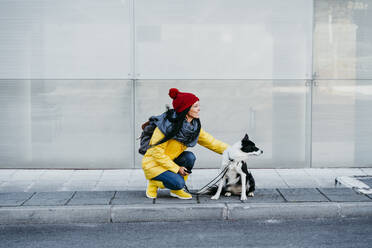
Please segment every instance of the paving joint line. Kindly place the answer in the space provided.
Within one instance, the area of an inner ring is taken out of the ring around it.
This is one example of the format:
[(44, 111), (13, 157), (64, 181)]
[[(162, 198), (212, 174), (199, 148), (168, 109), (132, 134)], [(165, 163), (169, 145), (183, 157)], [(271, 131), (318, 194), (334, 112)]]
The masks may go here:
[(68, 204), (76, 194), (77, 192), (78, 191), (74, 191), (74, 192), (70, 198), (64, 203), (66, 204), (62, 204), (65, 206), (69, 205)]
[(36, 195), (37, 192), (33, 192), (33, 193), (29, 198), (22, 202), (23, 203), (18, 206), (22, 206), (28, 201), (35, 195)]
[(115, 191), (113, 196), (110, 200), (108, 204), (109, 205), (111, 205), (113, 200), (114, 200), (118, 191)]
[(31, 187), (35, 185), (37, 181), (35, 180), (36, 181), (31, 181), (33, 182), (29, 185), (27, 187), (25, 190), (26, 193), (30, 188), (33, 188)]
[(274, 169), (275, 173), (281, 178), (285, 185), (289, 188), (291, 188), (284, 178), (283, 178), (277, 170), (278, 169)]
[(322, 192), (319, 188), (315, 188), (318, 192), (326, 198), (329, 202), (333, 202), (329, 197)]
[(304, 169), (303, 172), (304, 170), (305, 174), (307, 174), (310, 179), (314, 181), (317, 185), (318, 187), (322, 187), (321, 186), (320, 180), (319, 182), (318, 179), (315, 175), (315, 177), (308, 172), (309, 171)]
[(289, 202), (284, 196), (282, 193), (283, 192), (279, 192), (281, 191), (277, 188), (274, 189), (281, 195), (281, 196), (284, 200), (285, 202)]

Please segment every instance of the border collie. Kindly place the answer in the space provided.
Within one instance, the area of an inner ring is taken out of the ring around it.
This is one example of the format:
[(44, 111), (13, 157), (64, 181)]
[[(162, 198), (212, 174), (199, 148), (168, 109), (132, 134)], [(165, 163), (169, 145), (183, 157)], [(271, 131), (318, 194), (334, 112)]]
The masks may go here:
[[(212, 194), (216, 192), (214, 196), (210, 198), (215, 200), (219, 199), (221, 193), (226, 196), (237, 195), (241, 194), (241, 201), (247, 200), (247, 195), (253, 198), (255, 189), (255, 182), (252, 174), (248, 171), (246, 161), (250, 156), (258, 156), (264, 153), (263, 151), (256, 147), (256, 145), (250, 140), (248, 135), (246, 134), (244, 138), (240, 141), (231, 146), (223, 152), (222, 163), (221, 171), (228, 167), (227, 171), (219, 183), (219, 187), (215, 186), (209, 193)], [(247, 185), (249, 182), (249, 187), (247, 191)]]

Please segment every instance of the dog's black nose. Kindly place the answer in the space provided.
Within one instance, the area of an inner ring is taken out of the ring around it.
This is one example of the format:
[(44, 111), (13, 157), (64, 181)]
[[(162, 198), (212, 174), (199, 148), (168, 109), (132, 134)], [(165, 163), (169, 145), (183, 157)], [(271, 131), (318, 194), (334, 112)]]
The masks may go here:
[(263, 154), (263, 151), (261, 149), (261, 154)]

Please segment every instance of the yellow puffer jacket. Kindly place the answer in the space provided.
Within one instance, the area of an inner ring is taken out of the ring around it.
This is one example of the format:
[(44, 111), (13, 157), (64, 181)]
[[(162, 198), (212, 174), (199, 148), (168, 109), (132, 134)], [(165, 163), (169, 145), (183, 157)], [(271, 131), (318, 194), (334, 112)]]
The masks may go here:
[[(147, 151), (142, 160), (142, 167), (144, 171), (145, 177), (149, 180), (155, 177), (168, 170), (173, 172), (178, 173), (180, 167), (173, 161), (176, 158), (187, 148), (183, 143), (173, 139), (170, 140), (149, 149)], [(222, 154), (226, 148), (227, 150), (228, 145), (216, 139), (208, 133), (201, 129), (197, 143), (217, 153)], [(154, 144), (163, 138), (164, 134), (157, 127), (154, 132), (150, 141), (150, 144)]]

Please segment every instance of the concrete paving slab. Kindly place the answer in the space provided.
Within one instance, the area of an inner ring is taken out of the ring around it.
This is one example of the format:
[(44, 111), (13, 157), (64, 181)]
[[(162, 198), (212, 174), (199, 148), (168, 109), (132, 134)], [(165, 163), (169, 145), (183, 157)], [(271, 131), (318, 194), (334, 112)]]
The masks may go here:
[(357, 194), (354, 190), (347, 188), (319, 188), (320, 191), (329, 199), (334, 202), (355, 202), (372, 201), (368, 197), (362, 194)]
[(26, 206), (58, 206), (65, 205), (72, 197), (75, 192), (37, 192), (32, 198), (27, 201), (22, 205)]
[(335, 176), (351, 176), (362, 175), (366, 175), (366, 174), (362, 169), (358, 168), (333, 168), (331, 169), (330, 169)]
[(127, 184), (128, 190), (145, 190), (147, 186), (147, 181), (144, 175), (144, 173), (142, 169), (135, 169), (134, 171), (133, 169), (127, 181), (129, 183)]
[[(200, 204), (207, 204), (224, 203), (241, 203), (240, 198), (240, 196), (232, 196), (228, 197), (221, 195), (219, 199), (217, 200), (213, 200), (210, 198), (214, 195), (201, 195), (199, 196)], [(194, 197), (195, 199), (196, 201), (196, 197)]]
[(67, 205), (109, 205), (115, 194), (115, 191), (79, 191), (74, 194), (73, 198), (69, 201)]
[[(248, 197), (248, 199), (243, 203), (276, 203), (285, 202), (285, 200), (279, 193), (276, 189), (256, 189), (254, 197)], [(205, 204), (220, 203), (242, 203), (240, 200), (240, 195), (235, 195), (228, 197), (221, 195), (219, 199), (217, 200), (213, 200), (211, 199), (212, 195), (200, 195), (199, 198), (201, 204)]]
[[(68, 186), (64, 185), (61, 189), (60, 191), (94, 191), (95, 187), (94, 185), (78, 185), (80, 186), (72, 185)], [(108, 191), (112, 191), (113, 189), (111, 188), (109, 189), (108, 190)]]
[(48, 180), (64, 181), (68, 181), (74, 173), (74, 170), (46, 170), (39, 178), (39, 180), (45, 180), (50, 181)]
[(127, 183), (128, 187), (146, 187), (147, 185), (148, 179), (147, 181), (144, 177), (140, 176), (138, 177), (132, 177), (127, 180)]
[(336, 175), (333, 174), (332, 170), (325, 168), (307, 168), (303, 170), (309, 175), (309, 177), (313, 180), (317, 182), (318, 186), (319, 187), (326, 188), (330, 188), (335, 187), (335, 181)]
[(35, 181), (15, 181), (13, 182), (7, 181), (0, 186), (0, 192), (28, 192), (28, 190), (34, 183), (35, 185)]
[(146, 197), (145, 192), (146, 191), (117, 191), (114, 198), (111, 202), (112, 205), (123, 205), (142, 204), (152, 204), (153, 200)]
[(72, 179), (68, 181), (65, 184), (65, 186), (79, 186), (90, 185), (90, 186), (94, 185), (94, 186), (98, 184), (99, 182), (99, 180), (80, 180)]
[(5, 180), (3, 181), (9, 180), (12, 176), (17, 170), (13, 169), (0, 169), (0, 181)]
[(326, 197), (321, 194), (317, 189), (313, 188), (293, 188), (289, 189), (278, 189), (279, 191), (288, 202), (324, 202), (329, 201)]
[[(104, 186), (96, 186), (94, 189), (94, 191), (119, 191), (134, 190), (130, 188), (129, 188), (126, 186), (120, 185), (122, 186), (117, 185), (119, 186), (108, 186), (102, 185)], [(93, 190), (88, 188), (85, 190), (77, 190), (80, 191), (91, 191)]]
[(313, 188), (318, 187), (318, 183), (311, 177), (308, 175), (304, 169), (276, 169), (277, 172), (290, 188)]
[(91, 181), (98, 181), (101, 177), (104, 171), (105, 170), (74, 170), (74, 172), (71, 176), (71, 180), (74, 181), (74, 180)]
[(133, 172), (131, 172), (133, 171), (129, 169), (127, 170), (104, 170), (100, 180), (105, 181), (111, 181), (109, 180), (116, 181), (128, 181), (128, 180)]
[(168, 190), (160, 190), (159, 189), (158, 194), (156, 201), (156, 204), (195, 204), (196, 202), (196, 197), (195, 199), (194, 195), (192, 199), (185, 200), (177, 198), (170, 196), (170, 191)]
[(8, 192), (6, 193), (0, 193), (0, 206), (19, 206), (31, 197), (34, 193), (22, 192)]
[(128, 185), (128, 181), (120, 180), (109, 180), (105, 179), (107, 180), (101, 180), (97, 182), (96, 187), (106, 187), (110, 186), (113, 187), (118, 186), (123, 187), (123, 186), (127, 187)]
[(255, 180), (257, 189), (258, 188), (267, 188), (271, 189), (280, 188), (287, 188), (289, 187), (276, 171), (275, 169), (252, 169), (250, 170)]
[(63, 185), (67, 182), (65, 181), (37, 181), (28, 188), (28, 192), (45, 192), (58, 191), (62, 191)]
[(24, 169), (20, 170), (17, 170), (12, 176), (9, 180), (10, 181), (27, 181), (36, 180), (40, 178), (43, 173), (45, 173), (45, 170), (33, 170)]
[(285, 200), (279, 192), (275, 189), (256, 189), (254, 197), (248, 197), (248, 200), (244, 202), (249, 203), (278, 203), (285, 202)]
[(98, 183), (98, 180), (71, 180), (69, 181), (63, 185), (62, 190), (65, 191), (93, 191)]
[(362, 171), (367, 175), (372, 175), (372, 168), (361, 168)]

